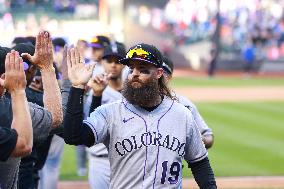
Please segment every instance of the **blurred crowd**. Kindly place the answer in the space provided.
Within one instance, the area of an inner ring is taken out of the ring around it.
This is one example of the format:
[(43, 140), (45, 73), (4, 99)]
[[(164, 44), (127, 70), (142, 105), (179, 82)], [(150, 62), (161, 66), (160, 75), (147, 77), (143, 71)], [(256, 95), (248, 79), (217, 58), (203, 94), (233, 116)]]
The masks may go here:
[[(246, 48), (252, 48), (257, 55), (272, 60), (276, 60), (284, 57), (284, 15), (283, 0), (274, 1), (272, 0), (250, 0), (246, 1), (224, 0), (220, 0), (220, 6), (221, 38), (222, 50), (225, 52), (231, 52), (237, 55), (245, 54)], [(210, 40), (215, 30), (217, 21), (216, 16), (218, 8), (217, 0), (170, 0), (163, 9), (157, 8), (149, 8), (143, 5), (137, 9), (130, 7), (128, 11), (133, 20), (139, 20), (140, 25), (145, 26), (151, 26), (159, 32), (166, 32), (174, 36), (174, 41), (176, 45), (184, 45), (206, 40)]]

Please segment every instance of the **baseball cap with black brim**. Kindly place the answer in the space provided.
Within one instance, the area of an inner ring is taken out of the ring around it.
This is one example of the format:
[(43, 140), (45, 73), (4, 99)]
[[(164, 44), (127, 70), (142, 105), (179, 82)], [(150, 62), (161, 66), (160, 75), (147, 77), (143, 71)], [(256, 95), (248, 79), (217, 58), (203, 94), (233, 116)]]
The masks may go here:
[(115, 44), (110, 45), (105, 48), (103, 57), (101, 58), (106, 59), (110, 57), (117, 57), (119, 60), (124, 58), (126, 54), (125, 46), (121, 43), (116, 42)]
[(92, 39), (90, 43), (89, 42), (89, 47), (101, 49), (106, 47), (106, 46), (110, 45), (110, 41), (108, 37), (104, 36), (97, 36), (93, 38)]
[(166, 72), (167, 73), (170, 75), (173, 73), (174, 66), (173, 63), (168, 57), (164, 56), (163, 57), (163, 66), (162, 67)]
[(159, 68), (161, 68), (163, 63), (162, 58), (162, 56), (160, 52), (157, 48), (152, 45), (145, 44), (141, 43), (143, 44), (139, 44), (131, 48), (130, 49), (127, 53), (126, 56), (126, 58), (119, 60), (120, 63), (128, 66), (131, 60), (136, 60), (140, 62), (141, 63), (149, 63)]

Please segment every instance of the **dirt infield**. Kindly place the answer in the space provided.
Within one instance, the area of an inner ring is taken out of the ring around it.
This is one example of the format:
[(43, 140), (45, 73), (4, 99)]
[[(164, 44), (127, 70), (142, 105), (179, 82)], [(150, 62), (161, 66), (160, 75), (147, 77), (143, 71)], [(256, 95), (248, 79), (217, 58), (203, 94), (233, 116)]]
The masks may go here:
[[(216, 178), (216, 183), (217, 181), (218, 188), (225, 189), (261, 189), (268, 188), (272, 189), (277, 188), (277, 189), (284, 188), (284, 176), (278, 176), (274, 177), (222, 177)], [(89, 186), (87, 181), (65, 181), (59, 183), (59, 189), (89, 189)], [(184, 179), (183, 182), (183, 188), (186, 189), (194, 189), (199, 188), (193, 179)]]

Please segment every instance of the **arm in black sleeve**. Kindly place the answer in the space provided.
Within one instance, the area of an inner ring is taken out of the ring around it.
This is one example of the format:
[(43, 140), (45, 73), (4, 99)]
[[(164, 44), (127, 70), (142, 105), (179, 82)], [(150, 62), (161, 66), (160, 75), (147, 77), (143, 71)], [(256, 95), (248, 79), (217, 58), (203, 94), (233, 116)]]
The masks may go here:
[(192, 172), (197, 183), (200, 188), (201, 189), (216, 189), (217, 187), (213, 171), (210, 165), (210, 163), (208, 157), (207, 157), (199, 161), (194, 163), (190, 163), (188, 164), (191, 169)]
[(83, 89), (73, 88), (72, 86), (68, 99), (67, 108), (64, 120), (64, 139), (67, 144), (76, 145), (84, 145), (89, 147), (93, 145), (94, 145), (95, 139), (94, 135), (91, 129), (85, 124), (83, 124), (83, 95), (84, 91)]
[(93, 96), (92, 101), (90, 108), (90, 112), (89, 110), (90, 113), (94, 111), (95, 109), (101, 105), (102, 100), (102, 96)]

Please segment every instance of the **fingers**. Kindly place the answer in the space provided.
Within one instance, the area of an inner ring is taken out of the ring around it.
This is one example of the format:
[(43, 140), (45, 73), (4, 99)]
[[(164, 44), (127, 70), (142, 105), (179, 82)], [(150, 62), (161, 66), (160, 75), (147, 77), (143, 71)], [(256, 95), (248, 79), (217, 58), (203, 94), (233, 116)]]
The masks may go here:
[(70, 50), (70, 61), (72, 65), (73, 66), (71, 67), (76, 66), (77, 61), (76, 63), (75, 53), (75, 50), (76, 49), (72, 48)]
[(50, 43), (49, 33), (48, 32), (44, 32), (44, 51), (49, 53), (50, 51), (49, 47), (50, 47), (49, 41)]
[(35, 54), (37, 51), (40, 47), (41, 46), (40, 41), (40, 32), (36, 35), (36, 39), (35, 50)]
[(68, 47), (66, 44), (64, 47), (63, 53), (63, 57), (62, 64), (66, 64), (65, 63), (67, 59)]
[(11, 53), (7, 53), (5, 61), (5, 72), (6, 72), (10, 71), (11, 67), (10, 60)]
[(85, 59), (82, 53), (80, 52), (79, 51), (79, 56), (80, 62), (85, 62)]
[(95, 76), (93, 79), (94, 82), (99, 84), (100, 82), (100, 80), (98, 76)]
[(10, 58), (9, 61), (10, 67), (11, 69), (15, 69), (15, 52), (13, 49), (10, 54)]
[(35, 54), (38, 53), (40, 53), (41, 54), (43, 42), (43, 31), (40, 31), (36, 37), (36, 43)]
[[(71, 51), (70, 47), (67, 51), (67, 64), (68, 68), (71, 68), (72, 68), (73, 64), (72, 66), (71, 57)], [(69, 69), (69, 70), (70, 70), (71, 69)]]
[(23, 60), (20, 56), (18, 59), (19, 63), (19, 69), (20, 71), (24, 71), (24, 65)]
[(83, 58), (81, 61), (80, 58), (79, 52), (77, 47), (75, 47), (74, 50), (74, 55), (76, 63), (76, 64), (79, 63), (83, 63)]
[(54, 53), (53, 52), (53, 46), (52, 41), (49, 33), (48, 36), (47, 42), (48, 41), (47, 45), (48, 43), (47, 48), (47, 52), (50, 54)]
[(15, 64), (14, 65), (16, 70), (20, 70), (20, 65), (18, 64), (20, 64), (19, 60), (20, 56), (19, 58), (19, 54), (16, 50), (15, 52), (14, 57)]
[(5, 80), (4, 80), (0, 78), (0, 86), (4, 87)]
[(91, 63), (87, 66), (87, 70), (93, 72), (94, 69), (96, 64), (95, 63)]
[(32, 60), (32, 56), (30, 54), (26, 53), (22, 53), (21, 55), (22, 57), (28, 59), (30, 62), (34, 62)]

